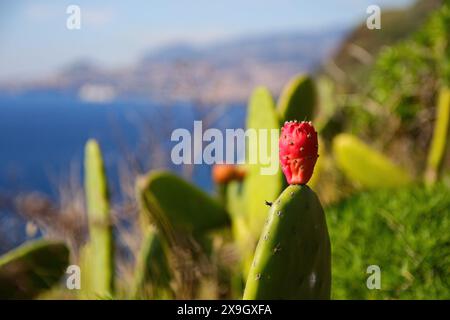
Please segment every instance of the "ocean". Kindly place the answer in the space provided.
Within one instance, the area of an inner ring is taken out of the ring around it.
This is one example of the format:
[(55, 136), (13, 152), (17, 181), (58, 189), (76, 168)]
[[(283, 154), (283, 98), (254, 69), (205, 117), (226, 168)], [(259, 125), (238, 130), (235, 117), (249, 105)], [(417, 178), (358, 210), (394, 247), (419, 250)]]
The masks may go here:
[[(24, 241), (25, 231), (23, 218), (3, 208), (1, 199), (29, 192), (40, 192), (57, 201), (59, 186), (74, 176), (82, 183), (84, 145), (90, 137), (98, 140), (102, 148), (107, 173), (112, 192), (113, 201), (120, 201), (121, 196), (119, 176), (119, 166), (134, 158), (143, 172), (155, 166), (163, 166), (181, 175), (182, 168), (170, 162), (170, 151), (177, 142), (170, 141), (171, 132), (178, 127), (192, 130), (194, 120), (204, 120), (205, 125), (223, 130), (227, 128), (245, 128), (246, 108), (241, 104), (222, 106), (206, 106), (200, 107), (187, 103), (158, 103), (142, 99), (125, 99), (103, 104), (81, 102), (73, 94), (67, 93), (38, 91), (19, 95), (0, 94), (0, 253)], [(210, 175), (211, 166), (206, 165), (194, 165), (191, 177), (194, 183), (208, 192), (212, 192), (213, 187)], [(162, 156), (158, 157), (154, 155), (158, 151)], [(157, 165), (151, 162), (159, 158)]]

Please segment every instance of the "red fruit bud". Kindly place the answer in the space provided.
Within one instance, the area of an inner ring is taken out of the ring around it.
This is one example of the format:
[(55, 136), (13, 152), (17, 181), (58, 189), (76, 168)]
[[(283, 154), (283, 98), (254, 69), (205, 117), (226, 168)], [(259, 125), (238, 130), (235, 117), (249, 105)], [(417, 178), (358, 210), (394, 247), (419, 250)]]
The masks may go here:
[(243, 168), (240, 167), (235, 165), (225, 164), (217, 164), (213, 166), (212, 173), (213, 181), (218, 184), (226, 184), (234, 180), (240, 181), (244, 179), (246, 173)]
[(313, 170), (318, 157), (318, 141), (317, 134), (311, 122), (302, 122), (293, 121), (289, 122), (286, 122), (281, 131), (281, 135), (279, 141), (279, 157), (282, 169), (283, 172), (289, 184), (306, 184), (310, 179), (313, 173)]

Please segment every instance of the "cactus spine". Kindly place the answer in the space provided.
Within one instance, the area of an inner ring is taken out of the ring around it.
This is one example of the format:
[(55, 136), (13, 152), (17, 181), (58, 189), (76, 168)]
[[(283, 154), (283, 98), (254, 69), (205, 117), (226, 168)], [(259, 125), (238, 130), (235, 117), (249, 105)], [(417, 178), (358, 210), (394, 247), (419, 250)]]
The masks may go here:
[(324, 212), (320, 203), (314, 192), (307, 185), (289, 185), (271, 207), (267, 221), (256, 250), (252, 266), (248, 277), (243, 299), (329, 299), (331, 284), (331, 261), (330, 242)]
[(91, 294), (102, 297), (112, 295), (114, 291), (114, 243), (110, 213), (109, 197), (109, 193), (103, 160), (100, 148), (98, 144), (95, 140), (89, 140), (86, 145), (85, 152), (85, 189), (89, 228), (89, 239), (88, 248), (85, 248), (85, 259), (84, 263), (88, 266), (89, 280), (87, 291), (89, 295)]

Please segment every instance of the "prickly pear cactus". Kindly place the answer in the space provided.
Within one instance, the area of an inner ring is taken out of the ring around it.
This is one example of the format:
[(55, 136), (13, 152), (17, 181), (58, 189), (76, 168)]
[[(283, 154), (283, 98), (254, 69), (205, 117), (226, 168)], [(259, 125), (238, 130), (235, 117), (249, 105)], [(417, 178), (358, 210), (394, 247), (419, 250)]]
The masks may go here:
[(18, 248), (0, 257), (0, 299), (32, 299), (42, 292), (49, 289), (59, 281), (63, 275), (69, 263), (69, 251), (67, 247), (64, 243), (42, 240), (25, 244)]
[(84, 264), (88, 267), (89, 279), (88, 288), (82, 288), (90, 295), (101, 297), (111, 296), (114, 291), (114, 243), (110, 213), (109, 202), (109, 194), (107, 180), (102, 156), (100, 148), (98, 144), (95, 140), (89, 140), (86, 145), (85, 152), (85, 189), (89, 228), (89, 240), (88, 247), (85, 251), (85, 259)]
[(317, 102), (317, 91), (314, 82), (310, 76), (306, 75), (298, 75), (290, 80), (283, 89), (278, 101), (278, 106), (277, 110), (281, 121), (295, 120), (300, 121), (309, 121), (313, 120), (314, 115)]
[(321, 138), (319, 136), (318, 138), (318, 155), (321, 157), (318, 157), (315, 166), (313, 174), (308, 184), (314, 191), (316, 189), (314, 188), (318, 185), (321, 172), (322, 172), (325, 166), (324, 159), (326, 159), (327, 155), (325, 152), (325, 149), (324, 144)]
[(241, 259), (241, 269), (245, 279), (248, 274), (253, 256), (255, 242), (249, 241), (249, 236), (250, 232), (246, 212), (246, 198), (244, 195), (244, 184), (239, 181), (232, 181), (227, 188), (227, 209), (230, 215), (232, 223), (232, 231), (235, 245), (237, 246)]
[(247, 281), (244, 294), (244, 299), (329, 299), (331, 283), (331, 258), (329, 237), (324, 212), (315, 193), (307, 185), (289, 185), (271, 207), (266, 225), (261, 235)]
[[(280, 123), (282, 124), (286, 121), (295, 120), (299, 121), (312, 119), (317, 105), (317, 94), (315, 85), (313, 79), (306, 74), (293, 77), (284, 88), (278, 100), (277, 107), (268, 89), (261, 87), (255, 89), (249, 101), (247, 120), (247, 129), (279, 129)], [(265, 201), (273, 201), (287, 185), (282, 176), (281, 170), (272, 175), (265, 175), (261, 174), (261, 168), (269, 165), (258, 162), (257, 164), (249, 165), (250, 170), (245, 182), (248, 201), (247, 209), (248, 213), (248, 221), (253, 234), (258, 238), (264, 219), (264, 205)], [(268, 157), (272, 154), (278, 154), (278, 144), (272, 147), (270, 138), (267, 138), (267, 153), (262, 155)], [(247, 148), (247, 158), (251, 153), (251, 149)], [(254, 153), (261, 152), (261, 150), (253, 149)], [(256, 139), (255, 143), (260, 142)]]
[(333, 141), (333, 153), (338, 166), (350, 180), (365, 188), (381, 188), (398, 187), (406, 185), (410, 183), (412, 179), (408, 173), (400, 167), (394, 164), (387, 158), (361, 141), (356, 137), (349, 134), (338, 134)]
[(174, 230), (185, 231), (197, 234), (203, 233), (218, 228), (223, 227), (229, 224), (229, 215), (220, 203), (198, 188), (175, 175), (169, 172), (157, 171), (151, 173), (147, 176), (139, 178), (137, 184), (137, 190), (141, 206), (145, 212), (150, 221), (155, 223), (161, 231), (168, 233)]
[(436, 122), (427, 162), (427, 168), (425, 180), (428, 184), (433, 184), (438, 180), (442, 166), (443, 161), (447, 152), (449, 135), (450, 133), (450, 89), (446, 88), (440, 90), (437, 108), (436, 117)]
[[(265, 201), (273, 201), (280, 193), (283, 187), (283, 177), (280, 169), (274, 174), (263, 174), (261, 170), (268, 167), (270, 164), (263, 164), (261, 160), (261, 155), (267, 159), (271, 159), (272, 154), (278, 155), (278, 140), (274, 141), (270, 140), (270, 129), (279, 129), (279, 121), (272, 96), (266, 88), (260, 87), (255, 89), (250, 99), (249, 103), (247, 119), (247, 129), (264, 129), (268, 130), (266, 141), (259, 141), (259, 139), (264, 139), (264, 137), (258, 137), (252, 141), (249, 141), (247, 151), (247, 162), (252, 158), (259, 160), (256, 163), (248, 165), (248, 174), (245, 181), (245, 190), (247, 201), (247, 211), (248, 225), (255, 240), (258, 239), (265, 219), (266, 213)], [(253, 148), (261, 143), (267, 146), (266, 152), (262, 152), (259, 148)]]
[(286, 188), (276, 201), (272, 203), (266, 225), (261, 235), (254, 257), (244, 294), (244, 299), (329, 299), (330, 295), (331, 271), (331, 259), (329, 237), (324, 212), (316, 195), (306, 184), (312, 175), (318, 154), (318, 139), (317, 134), (311, 122), (288, 121), (284, 124), (279, 141), (279, 158), (283, 172), (290, 186)]

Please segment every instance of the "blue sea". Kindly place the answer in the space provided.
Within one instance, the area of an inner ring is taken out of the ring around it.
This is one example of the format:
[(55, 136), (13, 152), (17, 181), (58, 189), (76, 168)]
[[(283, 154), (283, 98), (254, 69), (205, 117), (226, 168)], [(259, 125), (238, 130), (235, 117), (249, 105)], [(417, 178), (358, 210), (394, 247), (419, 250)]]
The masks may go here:
[[(208, 118), (208, 125), (219, 129), (244, 127), (246, 109), (243, 105), (211, 106), (197, 106), (187, 103), (157, 103), (143, 99), (124, 99), (105, 104), (89, 103), (79, 101), (74, 94), (57, 92), (37, 92), (18, 95), (0, 94), (0, 254), (25, 240), (24, 219), (2, 207), (2, 199), (26, 192), (38, 191), (57, 201), (58, 187), (75, 174), (82, 184), (82, 170), (84, 146), (89, 137), (97, 139), (101, 146), (114, 201), (120, 201), (119, 166), (129, 162), (130, 157), (135, 158), (141, 170), (145, 171), (156, 166), (152, 164), (153, 146), (158, 145), (158, 150), (162, 150), (166, 159), (164, 165), (171, 170), (181, 173), (182, 168), (172, 164), (170, 160), (170, 152), (175, 143), (170, 141), (171, 132), (178, 127), (192, 130), (194, 121)], [(192, 181), (209, 193), (213, 188), (210, 176), (210, 166), (204, 165), (193, 166)]]

